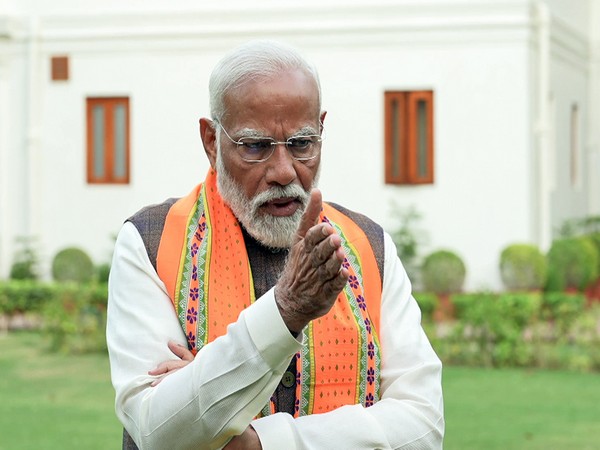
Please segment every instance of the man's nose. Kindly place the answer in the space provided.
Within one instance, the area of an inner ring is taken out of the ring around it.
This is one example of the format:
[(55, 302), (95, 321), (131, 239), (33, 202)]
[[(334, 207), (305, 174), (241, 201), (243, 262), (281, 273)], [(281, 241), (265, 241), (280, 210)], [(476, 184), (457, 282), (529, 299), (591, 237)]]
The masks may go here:
[(270, 158), (266, 162), (267, 166), (266, 181), (270, 184), (278, 184), (282, 186), (286, 186), (294, 181), (297, 175), (294, 165), (295, 161), (288, 150), (285, 144), (279, 142), (275, 147), (274, 151)]

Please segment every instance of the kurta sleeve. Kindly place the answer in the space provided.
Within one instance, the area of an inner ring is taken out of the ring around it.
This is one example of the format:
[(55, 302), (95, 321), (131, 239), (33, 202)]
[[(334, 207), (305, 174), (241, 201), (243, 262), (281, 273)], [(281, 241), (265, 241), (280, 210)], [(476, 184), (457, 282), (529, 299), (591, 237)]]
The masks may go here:
[(278, 311), (272, 289), (241, 313), (237, 321), (229, 326), (225, 335), (204, 346), (189, 365), (168, 376), (154, 388), (150, 385), (156, 378), (147, 373), (163, 361), (178, 358), (166, 347), (169, 339), (187, 346), (185, 337), (165, 288), (151, 264), (139, 233), (130, 222), (122, 227), (116, 242), (109, 283), (109, 294), (107, 336), (112, 382), (116, 392), (116, 414), (141, 450), (146, 448), (213, 449), (225, 445), (231, 437), (241, 433), (258, 413), (268, 402), (291, 358), (302, 346), (291, 336)]
[(327, 413), (300, 417), (296, 419), (287, 414), (280, 413), (256, 420), (252, 424), (259, 436), (264, 450), (287, 449), (405, 449), (441, 449), (444, 431), (443, 404), (441, 381), (442, 364), (431, 346), (420, 324), (421, 316), (420, 310), (412, 295), (410, 282), (404, 269), (396, 254), (395, 246), (390, 236), (385, 234), (385, 258), (383, 292), (381, 310), (380, 336), (382, 348), (381, 400), (367, 409), (361, 405), (349, 405)]

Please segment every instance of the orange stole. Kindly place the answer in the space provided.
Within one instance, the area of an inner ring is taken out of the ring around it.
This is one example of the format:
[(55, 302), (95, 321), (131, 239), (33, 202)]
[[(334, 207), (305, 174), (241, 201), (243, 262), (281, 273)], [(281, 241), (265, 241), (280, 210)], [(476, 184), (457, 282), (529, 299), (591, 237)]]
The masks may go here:
[[(157, 255), (157, 272), (165, 284), (188, 341), (188, 346), (195, 355), (203, 345), (226, 333), (227, 325), (237, 320), (239, 313), (254, 301), (254, 290), (248, 258), (240, 225), (217, 191), (215, 171), (210, 170), (203, 185), (197, 186), (191, 193), (174, 204), (167, 215)], [(353, 221), (325, 203), (320, 220), (329, 222), (341, 236), (344, 249), (348, 256), (344, 264), (349, 270), (351, 279), (328, 314), (312, 322), (304, 331), (304, 343), (297, 366), (298, 382), (296, 389), (296, 416), (328, 411), (343, 405), (359, 403), (369, 406), (379, 399), (380, 351), (376, 330), (379, 324), (381, 281), (374, 255), (366, 235)], [(262, 412), (266, 414), (274, 411), (274, 404)]]

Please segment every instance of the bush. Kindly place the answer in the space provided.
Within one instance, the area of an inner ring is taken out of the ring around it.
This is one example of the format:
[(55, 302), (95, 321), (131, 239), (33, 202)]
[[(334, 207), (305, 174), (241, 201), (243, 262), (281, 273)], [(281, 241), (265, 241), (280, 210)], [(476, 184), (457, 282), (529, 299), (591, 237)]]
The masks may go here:
[(15, 280), (34, 280), (38, 279), (38, 256), (35, 250), (35, 239), (26, 237), (18, 237), (17, 242), (20, 247), (15, 256), (15, 260), (11, 266), (9, 277)]
[(78, 353), (100, 351), (106, 351), (105, 331), (106, 327), (106, 309), (108, 293), (107, 284), (86, 284), (65, 283), (54, 285), (54, 295), (51, 301), (46, 303), (43, 310), (44, 330), (48, 335), (52, 350), (73, 353)]
[(502, 281), (509, 290), (515, 290), (526, 291), (542, 289), (545, 285), (547, 273), (547, 265), (545, 257), (540, 251), (537, 246), (529, 244), (513, 244), (506, 247), (502, 252), (500, 258), (500, 272)]
[(68, 281), (83, 283), (92, 281), (94, 274), (94, 266), (92, 260), (84, 250), (74, 247), (69, 247), (58, 252), (55, 256), (52, 263), (52, 273), (54, 280), (62, 282), (70, 282)]
[(110, 264), (106, 263), (102, 264), (101, 264), (96, 267), (96, 273), (97, 281), (101, 283), (107, 283), (109, 279), (110, 269), (111, 268)]
[[(595, 232), (587, 235), (585, 236), (593, 243), (596, 248), (598, 255), (600, 255), (600, 232)], [(597, 275), (600, 276), (600, 257), (598, 258)]]
[(53, 291), (50, 285), (30, 280), (14, 280), (0, 283), (0, 314), (5, 314), (9, 316), (20, 313), (31, 312), (40, 312), (44, 304), (51, 299), (53, 295)]
[(461, 291), (465, 279), (466, 269), (464, 264), (460, 257), (451, 251), (443, 250), (438, 250), (428, 255), (424, 260), (421, 270), (421, 279), (425, 291), (430, 291), (439, 294), (449, 294)]
[(541, 303), (541, 295), (537, 293), (501, 294), (483, 293), (458, 294), (451, 297), (456, 309), (456, 317), (460, 320), (454, 329), (452, 338), (455, 343), (456, 352), (452, 357), (454, 363), (490, 366), (526, 366), (532, 362), (534, 355), (534, 351), (524, 338), (527, 328), (538, 319)]
[(413, 295), (419, 306), (421, 310), (423, 321), (431, 321), (433, 318), (433, 314), (439, 305), (439, 300), (436, 294), (423, 292), (415, 293)]
[(40, 323), (47, 334), (52, 349), (74, 353), (106, 350), (105, 332), (108, 288), (106, 283), (99, 284), (95, 283), (84, 284), (70, 283), (43, 283), (38, 281), (24, 280), (15, 280), (7, 282), (0, 282), (0, 315), (11, 316), (20, 313), (36, 313), (42, 320), (35, 323)]
[(598, 277), (598, 252), (595, 246), (588, 238), (575, 237), (554, 240), (547, 256), (548, 264), (548, 277), (546, 285), (546, 291), (563, 291), (567, 289), (575, 289), (579, 291), (583, 290), (593, 281)]
[(574, 294), (559, 292), (548, 292), (543, 295), (542, 312), (542, 318), (554, 322), (560, 330), (562, 334), (566, 334), (574, 322), (576, 318), (584, 312), (586, 301), (584, 294)]

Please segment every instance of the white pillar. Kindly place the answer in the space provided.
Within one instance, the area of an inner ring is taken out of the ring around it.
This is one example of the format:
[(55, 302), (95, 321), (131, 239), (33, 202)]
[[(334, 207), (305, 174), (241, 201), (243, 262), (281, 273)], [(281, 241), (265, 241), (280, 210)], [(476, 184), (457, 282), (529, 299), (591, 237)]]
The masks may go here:
[(537, 33), (537, 75), (534, 79), (537, 87), (537, 115), (535, 127), (537, 155), (537, 233), (538, 244), (543, 251), (550, 247), (552, 239), (552, 231), (550, 198), (554, 176), (552, 172), (552, 162), (553, 158), (551, 136), (552, 124), (550, 123), (551, 113), (550, 86), (550, 15), (547, 5), (541, 1), (535, 3), (535, 17)]
[[(9, 106), (8, 71), (8, 57), (0, 46), (0, 100), (0, 141), (0, 279), (3, 279), (9, 275), (11, 257), (10, 250), (11, 250), (10, 239), (12, 235), (12, 231), (9, 227), (9, 215), (10, 215), (8, 199), (9, 186), (8, 163), (8, 138), (9, 128), (8, 124), (9, 116)], [(3, 45), (1, 41), (4, 38), (0, 37), (0, 45)]]

